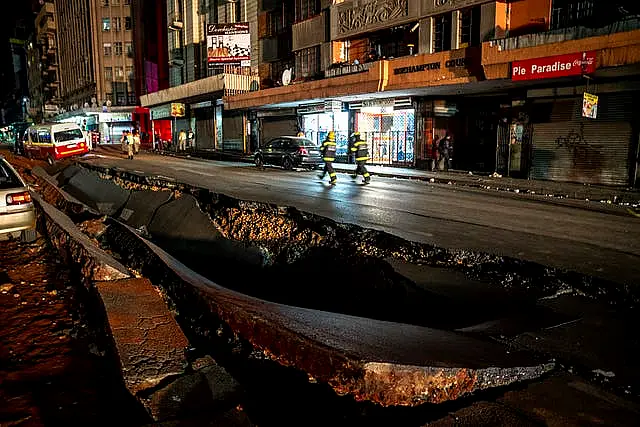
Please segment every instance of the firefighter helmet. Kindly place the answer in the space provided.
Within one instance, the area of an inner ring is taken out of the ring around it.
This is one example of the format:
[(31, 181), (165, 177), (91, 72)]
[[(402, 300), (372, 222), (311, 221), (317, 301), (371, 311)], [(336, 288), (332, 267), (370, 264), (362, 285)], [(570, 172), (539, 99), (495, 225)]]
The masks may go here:
[(327, 135), (327, 140), (330, 141), (335, 141), (335, 135), (334, 131), (329, 131)]

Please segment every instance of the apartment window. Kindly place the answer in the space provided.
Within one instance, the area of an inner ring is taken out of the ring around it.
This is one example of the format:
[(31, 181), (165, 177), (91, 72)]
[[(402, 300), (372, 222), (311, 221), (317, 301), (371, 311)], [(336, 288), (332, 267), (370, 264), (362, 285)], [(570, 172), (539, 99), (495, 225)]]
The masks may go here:
[(134, 105), (136, 104), (136, 100), (135, 93), (133, 92), (128, 92), (128, 104), (130, 105)]
[(125, 17), (125, 30), (131, 30), (132, 28), (132, 18), (130, 17)]
[(108, 81), (112, 81), (113, 79), (113, 71), (112, 67), (105, 67), (104, 69), (105, 73), (104, 71), (105, 80)]
[(134, 74), (133, 67), (131, 66), (127, 66), (126, 69), (126, 74), (128, 79), (132, 79), (134, 78)]
[(280, 33), (284, 30), (283, 19), (282, 13), (278, 11), (274, 12), (268, 12), (267, 17), (267, 36), (272, 37)]
[(113, 30), (116, 31), (121, 31), (122, 27), (121, 18), (119, 17), (112, 17)]
[(111, 29), (111, 25), (110, 18), (106, 17), (108, 18), (102, 18), (102, 31), (110, 31)]
[(480, 6), (466, 9), (460, 11), (460, 20), (459, 25), (460, 33), (459, 47), (463, 48), (471, 46), (478, 46), (480, 43)]
[(114, 55), (117, 56), (121, 56), (123, 53), (123, 43), (121, 42), (115, 42), (114, 45)]
[(110, 0), (102, 0), (102, 6), (107, 7), (108, 7), (110, 2), (108, 1)]
[(304, 78), (316, 76), (320, 71), (320, 50), (318, 46), (302, 50), (295, 53), (295, 65), (296, 77), (300, 77)]
[(104, 56), (111, 56), (112, 54), (112, 44), (110, 43), (104, 43), (103, 46)]
[(433, 45), (433, 51), (438, 52), (451, 50), (451, 29), (452, 31), (451, 21), (452, 13), (447, 13), (445, 14), (434, 17), (434, 24), (433, 32), (434, 36)]
[(111, 0), (111, 4), (114, 6), (119, 6), (120, 4), (120, 0)]
[(320, 13), (320, 0), (295, 0), (295, 21), (297, 22), (302, 21), (317, 15)]
[(132, 42), (127, 42), (125, 43), (126, 53), (128, 57), (133, 57), (133, 46)]
[(551, 23), (551, 29), (558, 29), (577, 26), (582, 24), (586, 21), (594, 18), (595, 0), (553, 0), (552, 4)]
[(130, 0), (123, 0), (123, 4), (126, 5), (130, 5)]
[(120, 66), (116, 67), (115, 68), (115, 75), (116, 79), (123, 79), (124, 77), (124, 68)]

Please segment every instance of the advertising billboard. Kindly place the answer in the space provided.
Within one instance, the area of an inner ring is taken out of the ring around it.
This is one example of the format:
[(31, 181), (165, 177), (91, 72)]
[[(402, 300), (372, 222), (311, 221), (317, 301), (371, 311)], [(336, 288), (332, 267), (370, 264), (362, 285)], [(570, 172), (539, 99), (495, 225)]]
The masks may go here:
[(239, 23), (217, 24), (207, 24), (207, 55), (209, 68), (225, 65), (246, 66), (250, 66), (250, 51), (251, 43), (249, 29), (249, 23), (243, 22)]
[(171, 116), (174, 117), (184, 117), (185, 115), (185, 104), (183, 103), (171, 103)]

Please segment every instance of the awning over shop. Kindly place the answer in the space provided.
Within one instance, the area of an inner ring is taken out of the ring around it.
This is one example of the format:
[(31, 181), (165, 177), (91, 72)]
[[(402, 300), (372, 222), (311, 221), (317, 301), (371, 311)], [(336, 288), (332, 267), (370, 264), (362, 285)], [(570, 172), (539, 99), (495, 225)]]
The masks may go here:
[(174, 102), (189, 102), (205, 95), (209, 96), (214, 93), (220, 93), (220, 97), (225, 87), (225, 82), (224, 75), (221, 74), (194, 81), (146, 95), (140, 97), (140, 101), (143, 107), (151, 107)]

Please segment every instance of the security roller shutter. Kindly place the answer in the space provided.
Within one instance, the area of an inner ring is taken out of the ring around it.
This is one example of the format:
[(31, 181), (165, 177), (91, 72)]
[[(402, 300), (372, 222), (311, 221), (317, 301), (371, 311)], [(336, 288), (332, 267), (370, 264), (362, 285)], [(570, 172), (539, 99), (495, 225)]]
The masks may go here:
[(550, 123), (533, 123), (533, 145), (531, 178), (538, 179), (608, 185), (627, 185), (629, 181), (628, 159), (632, 135), (631, 115), (633, 110), (630, 95), (622, 94), (613, 94), (600, 96), (598, 115), (596, 119), (581, 118), (582, 98), (554, 101), (551, 111)]
[(262, 119), (261, 136), (261, 145), (263, 145), (267, 142), (276, 137), (287, 136), (295, 136), (297, 132), (297, 120), (295, 116), (292, 116), (284, 118), (276, 118), (266, 117)]
[(195, 131), (196, 145), (197, 149), (210, 149), (214, 148), (215, 139), (214, 110), (213, 108), (196, 109), (196, 127)]

